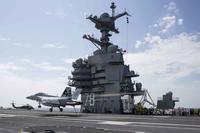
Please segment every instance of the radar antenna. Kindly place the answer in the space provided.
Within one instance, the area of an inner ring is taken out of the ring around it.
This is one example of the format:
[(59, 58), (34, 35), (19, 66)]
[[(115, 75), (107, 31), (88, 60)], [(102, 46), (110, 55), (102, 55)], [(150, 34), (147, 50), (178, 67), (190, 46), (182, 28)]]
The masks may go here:
[(115, 15), (115, 9), (116, 7), (114, 2), (112, 2), (110, 7), (112, 10), (112, 17), (116, 16)]
[[(119, 31), (115, 26), (115, 21), (119, 18), (125, 15), (130, 16), (126, 11), (126, 10), (122, 13), (115, 15), (115, 9), (116, 7), (114, 2), (112, 2), (110, 7), (112, 10), (112, 15), (111, 17), (108, 13), (104, 13), (100, 15), (100, 17), (95, 16), (91, 15), (88, 17), (86, 18), (88, 19), (94, 23), (95, 23), (95, 28), (101, 31), (101, 36), (100, 40), (96, 39), (93, 37), (89, 35), (84, 35), (83, 38), (88, 40), (92, 42), (97, 48), (102, 50), (103, 53), (106, 53), (107, 51), (108, 46), (109, 46), (113, 44), (108, 41), (110, 41), (110, 37), (113, 35), (108, 32), (120, 33), (119, 32)], [(98, 47), (96, 46), (100, 46), (100, 48)], [(127, 22), (128, 24), (128, 19)]]

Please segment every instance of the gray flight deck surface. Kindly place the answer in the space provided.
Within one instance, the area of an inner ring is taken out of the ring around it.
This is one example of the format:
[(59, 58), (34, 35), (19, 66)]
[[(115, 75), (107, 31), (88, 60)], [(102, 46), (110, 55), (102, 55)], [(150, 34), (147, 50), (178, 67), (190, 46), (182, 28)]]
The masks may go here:
[[(169, 116), (155, 116), (133, 115), (127, 115), (105, 114), (81, 113), (55, 112), (39, 111), (35, 110), (31, 111), (21, 110), (0, 110), (0, 133), (16, 133), (23, 128), (28, 130), (35, 129), (39, 130), (50, 129), (54, 129), (58, 131), (63, 131), (73, 133), (91, 132), (104, 133), (134, 132), (139, 133), (137, 132), (168, 133), (200, 133), (200, 117), (191, 117)], [(28, 126), (30, 128), (24, 128)]]

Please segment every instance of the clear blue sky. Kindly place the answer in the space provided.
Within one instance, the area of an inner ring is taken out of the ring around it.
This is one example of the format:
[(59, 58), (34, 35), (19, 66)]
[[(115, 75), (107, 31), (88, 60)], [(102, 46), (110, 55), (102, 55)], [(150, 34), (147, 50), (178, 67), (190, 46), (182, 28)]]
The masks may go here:
[[(94, 24), (85, 19), (89, 14), (98, 15), (104, 12), (111, 12), (110, 7), (111, 0), (56, 0), (0, 0), (0, 91), (0, 106), (11, 106), (8, 104), (13, 100), (20, 104), (31, 102), (24, 99), (26, 95), (30, 95), (39, 91), (45, 91), (54, 94), (60, 95), (67, 84), (67, 78), (72, 70), (71, 63), (74, 59), (80, 58), (85, 58), (95, 50), (95, 47), (89, 42), (81, 38), (84, 33), (93, 34), (97, 37), (100, 36), (99, 32), (94, 28)], [(113, 34), (112, 42), (129, 51), (125, 55), (125, 61), (136, 71), (142, 76), (136, 80), (143, 83), (143, 87), (148, 89), (155, 101), (164, 93), (170, 90), (174, 92), (174, 95), (180, 97), (180, 103), (176, 106), (195, 107), (200, 107), (200, 103), (197, 103), (200, 91), (200, 61), (198, 57), (200, 57), (200, 44), (199, 40), (200, 30), (200, 18), (198, 13), (200, 8), (200, 0), (181, 0), (177, 1), (165, 0), (114, 0), (117, 6), (116, 13), (122, 12), (126, 9), (132, 16), (129, 19), (130, 24), (126, 25), (126, 18), (120, 18), (116, 24), (120, 31), (120, 34)]]

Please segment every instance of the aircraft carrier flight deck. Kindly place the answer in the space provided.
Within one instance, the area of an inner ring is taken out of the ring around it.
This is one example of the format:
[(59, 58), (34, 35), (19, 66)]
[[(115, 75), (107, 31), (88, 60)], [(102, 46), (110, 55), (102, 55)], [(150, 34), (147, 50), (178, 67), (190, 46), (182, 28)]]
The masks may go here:
[(70, 113), (65, 111), (63, 112), (53, 112), (34, 110), (30, 111), (24, 110), (6, 110), (2, 109), (0, 112), (0, 133), (33, 132), (39, 133), (37, 132), (53, 132), (84, 133), (88, 132), (97, 133), (117, 133), (122, 132), (127, 133), (131, 132), (136, 133), (140, 132), (141, 133), (184, 133), (200, 133), (200, 117), (195, 117), (189, 116), (185, 117), (177, 116), (163, 116), (127, 115), (105, 114)]
[[(0, 106), (0, 133), (87, 133), (200, 133), (200, 116), (200, 109), (188, 109), (182, 113), (188, 114), (188, 116), (177, 116), (178, 114), (172, 113), (172, 115), (159, 115), (151, 113), (155, 109), (161, 109), (160, 114), (164, 114), (166, 110), (170, 109), (174, 112), (175, 103), (179, 102), (179, 98), (174, 98), (171, 91), (167, 93), (158, 101), (156, 106), (148, 92), (143, 86), (143, 84), (135, 78), (140, 76), (137, 70), (133, 70), (129, 64), (125, 62), (124, 55), (128, 51), (124, 48), (122, 48), (112, 40), (111, 36), (120, 32), (115, 23), (122, 17), (126, 17), (126, 23), (129, 24), (129, 17), (132, 15), (125, 11), (120, 13), (116, 13), (116, 6), (113, 1), (110, 6), (111, 12), (104, 12), (99, 15), (90, 15), (85, 18), (94, 24), (93, 25), (98, 32), (100, 32), (100, 37), (96, 38), (93, 34), (84, 34), (83, 38), (95, 46), (95, 50), (87, 57), (82, 57), (77, 59), (72, 62), (72, 70), (70, 75), (68, 76), (66, 88), (61, 96), (48, 95), (44, 93), (38, 93), (25, 98), (38, 102), (38, 108), (41, 108), (41, 105), (48, 106), (50, 110), (33, 110), (32, 105), (15, 106), (14, 102), (12, 103), (13, 109), (7, 109)], [(184, 62), (180, 61), (180, 71), (176, 77), (180, 77), (185, 80), (188, 79), (179, 75), (186, 72), (190, 76), (189, 72), (194, 73), (190, 66), (198, 69), (197, 65), (191, 65), (192, 59), (188, 65), (184, 66), (186, 61), (184, 56)], [(44, 68), (39, 66), (54, 68), (52, 64), (47, 62), (35, 64), (28, 58), (21, 60), (17, 59), (16, 62), (26, 62), (28, 66), (32, 66), (39, 70)], [(176, 22), (180, 20), (180, 24), (176, 25), (182, 25), (184, 19), (178, 19), (174, 16), (168, 16), (161, 19), (167, 19), (165, 28), (174, 26)], [(174, 62), (170, 63), (166, 62), (166, 75), (163, 77), (167, 77), (169, 72), (174, 74), (174, 71), (179, 69)], [(196, 36), (190, 36), (184, 32), (180, 34), (184, 39), (178, 39), (182, 43), (186, 37), (193, 42), (190, 47), (200, 43), (195, 40)], [(2, 66), (3, 72), (8, 69), (8, 75), (13, 76), (9, 72), (17, 68), (14, 63), (8, 63)], [(28, 79), (25, 88), (37, 87), (39, 82), (34, 81), (33, 84), (29, 84)], [(21, 96), (23, 89), (19, 91), (11, 91), (15, 96)], [(197, 93), (195, 89), (194, 93), (184, 91), (185, 95), (188, 96)], [(74, 107), (74, 112), (67, 110), (65, 106), (70, 106)], [(153, 42), (161, 39), (159, 31), (159, 36), (154, 36)], [(139, 96), (143, 96), (138, 104), (135, 99)], [(75, 106), (81, 106), (80, 111), (76, 113)], [(66, 40), (73, 37), (70, 30)], [(146, 103), (150, 104), (151, 108), (147, 109), (144, 105)], [(155, 73), (157, 75), (165, 69), (161, 69)], [(18, 78), (12, 78), (16, 80), (13, 85), (17, 85)], [(173, 54), (163, 59), (173, 58)], [(182, 88), (182, 80), (177, 80)], [(45, 26), (55, 22), (48, 23), (45, 19)], [(153, 83), (156, 86), (158, 81), (155, 79)], [(50, 43), (51, 48), (58, 47)], [(2, 41), (11, 40), (3, 37)], [(19, 84), (24, 84), (19, 77)], [(50, 86), (52, 85), (51, 80), (47, 80)], [(68, 18), (67, 20), (74, 23), (75, 21)], [(21, 46), (21, 43), (16, 43), (15, 46)], [(73, 47), (76, 42), (72, 44), (66, 44)], [(73, 53), (80, 52), (77, 48)], [(51, 55), (57, 59), (58, 55)], [(70, 89), (74, 89), (74, 93), (72, 94)], [(81, 97), (79, 102), (78, 99), (79, 93)], [(128, 35), (120, 38), (128, 38)], [(75, 47), (78, 47), (85, 44), (80, 44)], [(169, 50), (166, 52), (161, 51), (161, 53), (168, 53)], [(180, 108), (180, 110), (186, 110), (186, 108)], [(189, 49), (188, 52), (192, 51), (189, 55), (194, 51)], [(154, 64), (158, 61), (153, 59)], [(3, 85), (2, 91), (6, 90)], [(181, 50), (180, 54), (186, 52)], [(39, 57), (44, 56), (37, 53)], [(63, 68), (56, 65), (56, 68)], [(36, 34), (31, 32), (31, 36)], [(177, 46), (182, 48), (182, 44)], [(159, 51), (160, 47), (154, 51)], [(128, 39), (127, 40), (127, 50), (128, 48)], [(7, 95), (6, 98), (13, 96)], [(30, 40), (39, 40), (34, 38)], [(167, 66), (175, 66), (173, 70), (172, 67)], [(23, 70), (29, 71), (22, 67)], [(142, 65), (145, 69), (146, 65)], [(171, 18), (176, 18), (171, 21)], [(26, 57), (26, 54), (21, 57)], [(21, 95), (16, 95), (16, 92)], [(145, 61), (150, 59), (148, 57)], [(162, 75), (157, 77), (159, 79)], [(175, 78), (171, 77), (170, 80)], [(72, 26), (68, 24), (68, 27)], [(57, 79), (56, 77), (51, 79)], [(6, 93), (11, 94), (8, 91)], [(66, 53), (71, 50), (69, 49)], [(157, 52), (155, 55), (158, 56)], [(51, 12), (47, 14), (52, 14)], [(42, 31), (39, 35), (43, 33)], [(168, 39), (163, 39), (164, 41)], [(150, 86), (145, 87), (150, 88)], [(181, 92), (183, 91), (181, 87)], [(53, 110), (57, 108), (58, 110)]]

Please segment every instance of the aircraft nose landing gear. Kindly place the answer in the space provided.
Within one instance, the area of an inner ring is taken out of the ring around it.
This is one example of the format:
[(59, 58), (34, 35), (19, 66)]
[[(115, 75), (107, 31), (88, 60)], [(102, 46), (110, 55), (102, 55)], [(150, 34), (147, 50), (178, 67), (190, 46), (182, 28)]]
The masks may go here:
[(50, 107), (49, 112), (52, 112), (53, 110), (53, 108), (51, 108)]
[(63, 112), (63, 108), (59, 108), (60, 112)]

